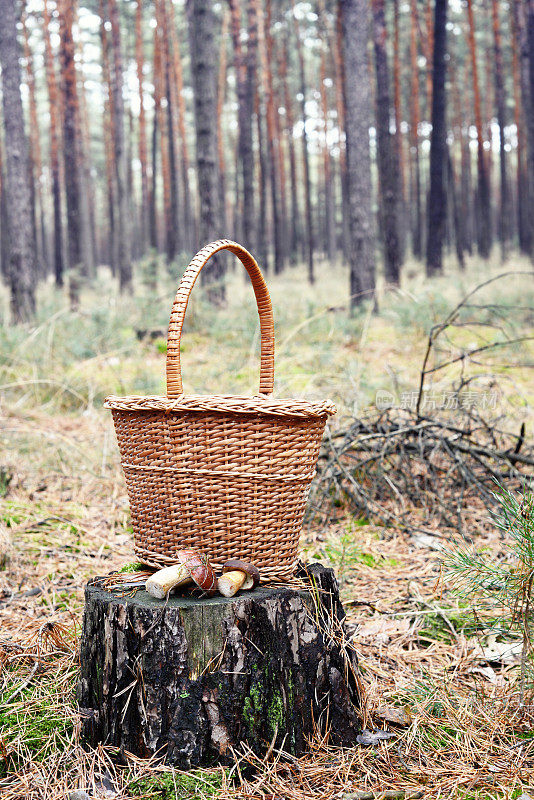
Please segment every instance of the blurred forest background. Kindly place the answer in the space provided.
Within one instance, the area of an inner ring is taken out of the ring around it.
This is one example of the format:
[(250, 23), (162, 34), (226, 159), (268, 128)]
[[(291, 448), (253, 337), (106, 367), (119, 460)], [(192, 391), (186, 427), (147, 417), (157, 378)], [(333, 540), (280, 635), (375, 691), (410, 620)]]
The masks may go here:
[[(108, 264), (122, 291), (129, 293), (140, 262), (148, 272), (160, 253), (175, 277), (199, 246), (219, 237), (235, 238), (256, 253), (264, 270), (279, 274), (298, 262), (305, 262), (309, 282), (327, 280), (328, 266), (341, 258), (350, 265), (352, 305), (373, 294), (378, 271), (389, 285), (399, 284), (407, 256), (423, 262), (428, 276), (441, 272), (444, 252), (454, 251), (460, 270), (471, 253), (487, 259), (496, 245), (503, 260), (515, 249), (532, 257), (534, 250), (534, 10), (525, 0), (437, 0), (371, 0), (284, 2), (277, 0), (196, 0), (192, 2), (112, 0), (78, 4), (69, 0), (28, 0), (22, 9), (12, 0), (2, 0), (3, 139), (1, 149), (1, 274), (11, 294), (12, 319), (26, 321), (34, 315), (36, 285), (52, 276), (57, 286), (67, 284), (72, 306), (77, 306), (81, 285), (94, 279), (97, 265)], [(212, 299), (223, 299), (225, 262), (219, 257), (202, 276), (213, 285)]]

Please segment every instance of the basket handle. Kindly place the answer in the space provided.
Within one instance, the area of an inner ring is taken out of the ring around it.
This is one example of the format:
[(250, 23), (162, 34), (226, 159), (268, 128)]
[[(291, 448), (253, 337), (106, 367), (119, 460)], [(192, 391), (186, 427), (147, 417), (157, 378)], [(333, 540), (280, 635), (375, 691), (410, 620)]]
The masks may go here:
[(195, 255), (183, 275), (173, 303), (168, 330), (166, 367), (167, 387), (167, 396), (174, 399), (183, 393), (180, 357), (180, 342), (185, 314), (191, 291), (200, 272), (212, 255), (224, 249), (229, 250), (238, 257), (250, 276), (256, 299), (260, 322), (261, 348), (259, 394), (269, 394), (273, 393), (274, 379), (274, 323), (270, 296), (264, 279), (256, 261), (246, 249), (237, 243), (229, 240), (223, 239), (208, 244)]

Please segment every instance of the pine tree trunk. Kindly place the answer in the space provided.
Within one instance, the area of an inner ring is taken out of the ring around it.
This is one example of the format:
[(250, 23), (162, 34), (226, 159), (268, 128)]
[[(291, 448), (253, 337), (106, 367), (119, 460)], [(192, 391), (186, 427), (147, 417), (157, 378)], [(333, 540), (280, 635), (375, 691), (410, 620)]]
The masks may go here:
[(430, 186), (427, 217), (428, 221), (426, 270), (428, 277), (442, 270), (442, 261), (447, 205), (445, 184), (447, 171), (446, 112), (446, 55), (447, 49), (446, 32), (447, 0), (436, 0), (435, 13), (434, 35), (432, 105), (432, 127), (430, 153)]
[(395, 147), (396, 169), (398, 173), (398, 221), (401, 264), (404, 260), (406, 233), (406, 215), (405, 188), (405, 166), (403, 140), (401, 126), (402, 117), (401, 108), (401, 72), (400, 45), (399, 0), (394, 0), (394, 48), (393, 71), (395, 133)]
[(14, 322), (23, 322), (31, 320), (35, 312), (35, 293), (36, 269), (31, 210), (31, 197), (28, 143), (26, 138), (20, 89), (21, 81), (19, 62), (20, 52), (16, 26), (16, 3), (12, 0), (0, 0), (0, 63), (2, 70), (2, 94), (6, 165), (5, 184), (6, 205), (8, 217), (10, 250), (8, 283), (10, 287), (11, 313)]
[(230, 235), (229, 216), (229, 209), (227, 203), (227, 177), (225, 151), (225, 141), (223, 125), (223, 110), (226, 97), (227, 75), (227, 42), (229, 23), (229, 9), (223, 8), (223, 15), (220, 39), (219, 68), (217, 87), (217, 142), (219, 185), (219, 203), (222, 229), (226, 238)]
[(83, 273), (85, 277), (94, 277), (95, 271), (94, 240), (92, 201), (93, 196), (88, 132), (84, 118), (87, 114), (85, 99), (85, 89), (83, 71), (83, 64), (81, 58), (81, 47), (78, 43), (78, 57), (76, 68), (77, 92), (79, 100), (76, 118), (76, 139), (78, 150), (77, 159), (79, 167), (81, 234), (81, 246)]
[(302, 143), (304, 174), (305, 213), (306, 233), (306, 254), (308, 278), (309, 283), (313, 284), (315, 280), (314, 267), (314, 235), (312, 215), (311, 186), (310, 163), (308, 137), (306, 126), (307, 119), (306, 108), (306, 81), (303, 48), (299, 24), (294, 12), (294, 5), (293, 11), (299, 68), (301, 117), (302, 127)]
[(520, 57), (521, 53), (520, 14), (520, 0), (512, 0), (511, 4), (512, 52), (512, 69), (514, 100), (514, 121), (517, 133), (516, 159), (517, 163), (516, 176), (516, 213), (519, 247), (520, 251), (526, 254), (531, 253), (532, 231), (532, 220), (528, 212), (529, 207), (528, 196), (528, 178), (526, 162), (526, 125), (523, 111)]
[(109, 45), (108, 33), (106, 29), (106, 16), (104, 10), (104, 0), (100, 0), (99, 9), (101, 22), (100, 27), (103, 84), (105, 88), (104, 99), (103, 127), (104, 139), (107, 199), (108, 233), (107, 243), (103, 250), (107, 253), (112, 274), (116, 276), (118, 272), (118, 247), (115, 222), (116, 194), (113, 148), (114, 130), (114, 118), (112, 96)]
[(369, 129), (371, 122), (371, 108), (370, 85), (367, 56), (368, 42), (368, 0), (340, 0), (341, 21), (343, 34), (344, 86), (347, 157), (347, 180), (350, 228), (350, 305), (353, 309), (365, 299), (374, 299), (375, 283), (375, 241), (373, 220)]
[(532, 230), (530, 246), (530, 256), (534, 259), (534, 0), (526, 0), (525, 5), (524, 43), (523, 48), (525, 52), (523, 58), (524, 83), (523, 106), (527, 123), (528, 145), (527, 163), (528, 167), (529, 207), (528, 212)]
[(248, 30), (249, 36), (246, 56), (243, 50), (241, 39), (241, 8), (239, 0), (228, 0), (231, 14), (231, 31), (234, 54), (234, 61), (238, 107), (238, 161), (242, 187), (241, 195), (243, 199), (242, 220), (242, 236), (245, 247), (254, 251), (256, 245), (255, 220), (254, 163), (253, 138), (252, 134), (254, 90), (256, 63), (257, 31), (256, 4), (248, 0)]
[(269, 180), (265, 139), (264, 120), (265, 116), (264, 111), (264, 105), (261, 87), (257, 87), (255, 102), (259, 159), (259, 215), (258, 238), (258, 256), (260, 264), (266, 273), (269, 271), (269, 250), (267, 240), (267, 199)]
[(324, 183), (325, 202), (324, 207), (324, 239), (326, 256), (331, 264), (334, 260), (336, 248), (335, 219), (334, 198), (332, 180), (332, 171), (331, 158), (328, 137), (329, 133), (328, 122), (328, 103), (326, 85), (326, 61), (324, 43), (321, 52), (321, 66), (320, 83), (321, 105), (324, 141), (323, 142), (323, 161)]
[[(200, 234), (202, 241), (207, 242), (217, 239), (221, 235), (218, 196), (218, 175), (216, 154), (216, 50), (214, 37), (216, 26), (216, 21), (211, 0), (188, 0), (187, 7), (189, 30), (191, 65), (194, 92), (197, 170), (200, 207)], [(211, 302), (223, 302), (225, 297), (223, 260), (215, 256), (210, 259), (206, 268), (202, 270), (201, 279), (204, 284), (212, 284), (209, 294)]]
[(269, 59), (268, 52), (272, 50), (272, 43), (270, 31), (271, 21), (271, 0), (266, 1), (266, 16), (264, 20), (261, 4), (257, 3), (258, 27), (258, 45), (261, 69), (260, 69), (264, 102), (265, 103), (269, 181), (271, 196), (272, 221), (274, 245), (274, 271), (277, 275), (284, 270), (284, 252), (282, 223), (280, 206), (279, 173), (277, 154), (275, 110), (272, 74), (272, 64)]
[(173, 51), (174, 80), (176, 88), (176, 94), (178, 129), (180, 142), (182, 183), (184, 188), (183, 197), (183, 208), (184, 224), (182, 228), (184, 232), (184, 249), (196, 250), (199, 246), (197, 227), (191, 199), (189, 172), (190, 163), (186, 130), (186, 110), (184, 94), (182, 62), (174, 15), (174, 4), (171, 3), (170, 9), (171, 31), (171, 39)]
[(143, 81), (144, 83), (144, 62), (142, 0), (137, 0), (136, 7), (135, 42), (136, 63), (139, 99), (138, 142), (138, 151), (141, 173), (140, 244), (141, 255), (145, 253), (149, 237), (149, 199), (147, 153), (146, 115), (145, 111)]
[(488, 258), (491, 250), (491, 213), (488, 175), (484, 147), (481, 106), (476, 53), (474, 20), (472, 0), (467, 0), (468, 24), (469, 22), (468, 39), (471, 62), (475, 119), (477, 134), (477, 194), (478, 204), (477, 229), (478, 251), (483, 258)]
[(45, 47), (45, 66), (49, 105), (50, 139), (50, 168), (51, 172), (54, 228), (53, 239), (54, 243), (53, 254), (55, 284), (59, 287), (63, 286), (64, 262), (63, 258), (62, 203), (59, 155), (60, 129), (59, 116), (59, 103), (56, 74), (50, 36), (50, 14), (48, 4), (48, 0), (44, 0), (43, 9), (43, 32)]
[[(346, 131), (345, 112), (344, 91), (345, 79), (342, 54), (343, 48), (343, 35), (341, 19), (341, 5), (338, 1), (337, 6), (335, 35), (331, 34), (331, 48), (334, 55), (336, 100), (339, 139), (338, 143), (339, 149), (339, 165), (342, 211), (342, 230), (343, 252), (346, 262), (350, 261), (350, 205), (348, 196)], [(346, 141), (341, 141), (344, 133)]]
[(112, 60), (111, 79), (114, 123), (113, 128), (113, 139), (117, 201), (117, 231), (119, 287), (121, 292), (132, 292), (132, 269), (130, 249), (130, 213), (127, 189), (127, 171), (124, 118), (123, 79), (121, 39), (118, 8), (116, 0), (106, 0), (107, 15), (111, 25)]
[(398, 284), (400, 280), (401, 252), (399, 235), (398, 204), (399, 183), (396, 163), (394, 141), (390, 131), (390, 105), (389, 76), (386, 44), (387, 34), (385, 16), (385, 0), (372, 0), (375, 61), (377, 89), (376, 103), (377, 139), (377, 159), (379, 176), (381, 224), (384, 239), (385, 275), (387, 282), (391, 284)]
[(492, 12), (495, 62), (494, 66), (495, 92), (497, 111), (497, 118), (500, 135), (500, 218), (499, 232), (501, 243), (502, 261), (506, 258), (509, 247), (511, 219), (507, 170), (505, 143), (506, 111), (503, 64), (499, 11), (497, 0), (492, 0)]
[(33, 56), (29, 42), (29, 33), (27, 25), (26, 11), (22, 15), (22, 21), (24, 40), (24, 55), (26, 63), (26, 78), (28, 91), (30, 131), (29, 143), (31, 170), (30, 176), (34, 199), (33, 205), (34, 247), (36, 255), (36, 267), (40, 277), (45, 277), (48, 272), (48, 251), (45, 230), (45, 213), (43, 203), (42, 180), (42, 164), (39, 117), (37, 107)]
[(58, 0), (58, 8), (60, 27), (60, 59), (63, 123), (63, 155), (64, 165), (69, 263), (69, 296), (72, 307), (77, 307), (79, 302), (80, 276), (86, 272), (82, 252), (82, 226), (80, 196), (80, 173), (78, 160), (79, 148), (77, 140), (77, 126), (78, 100), (74, 54), (74, 44), (72, 31), (74, 13), (73, 4), (67, 0)]
[(410, 127), (410, 139), (413, 152), (413, 183), (411, 195), (412, 199), (412, 248), (413, 254), (416, 259), (422, 258), (423, 250), (423, 229), (421, 191), (421, 175), (419, 129), (420, 117), (420, 87), (417, 42), (417, 29), (418, 25), (417, 6), (417, 0), (411, 0), (410, 41), (411, 83), (411, 95), (410, 110), (411, 114)]
[(280, 63), (280, 76), (283, 86), (283, 100), (285, 111), (285, 130), (288, 146), (290, 174), (291, 223), (289, 227), (289, 255), (291, 263), (296, 263), (301, 236), (301, 223), (298, 196), (297, 169), (294, 137), (293, 132), (294, 127), (293, 104), (288, 82), (288, 45), (286, 37), (283, 44), (282, 56)]

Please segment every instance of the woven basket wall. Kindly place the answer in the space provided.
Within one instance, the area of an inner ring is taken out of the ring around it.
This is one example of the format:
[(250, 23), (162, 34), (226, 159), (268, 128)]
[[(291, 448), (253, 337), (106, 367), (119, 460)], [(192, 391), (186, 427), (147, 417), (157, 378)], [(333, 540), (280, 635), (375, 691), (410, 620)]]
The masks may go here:
[[(256, 563), (264, 581), (289, 577), (295, 570), (302, 519), (327, 417), (336, 410), (328, 400), (320, 403), (271, 399), (274, 377), (274, 332), (270, 298), (260, 270), (251, 255), (237, 243), (224, 240), (208, 245), (197, 254), (185, 272), (175, 299), (169, 327), (167, 354), (167, 397), (108, 397), (105, 404), (112, 412), (129, 496), (136, 554), (141, 561), (158, 567), (174, 563), (177, 550), (193, 547), (207, 553), (216, 568), (232, 557)], [(260, 396), (254, 397), (183, 395), (182, 388), (179, 345), (187, 301), (198, 274), (211, 255), (226, 248), (238, 256), (249, 273), (257, 299), (261, 332)]]

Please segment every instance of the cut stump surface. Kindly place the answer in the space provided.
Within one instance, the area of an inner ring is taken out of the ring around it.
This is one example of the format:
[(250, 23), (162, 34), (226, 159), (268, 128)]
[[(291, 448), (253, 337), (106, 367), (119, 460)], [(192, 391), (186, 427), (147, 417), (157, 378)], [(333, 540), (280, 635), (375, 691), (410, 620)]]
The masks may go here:
[(84, 741), (91, 746), (104, 743), (139, 756), (159, 755), (180, 769), (232, 760), (232, 749), (237, 752), (244, 741), (261, 757), (270, 747), (296, 754), (304, 752), (307, 738), (316, 730), (330, 732), (330, 742), (352, 745), (360, 731), (356, 653), (340, 644), (344, 615), (333, 571), (314, 564), (301, 573), (310, 580), (310, 591), (260, 587), (230, 599), (171, 596), (166, 604), (139, 590), (134, 598), (122, 598), (92, 585), (87, 585), (80, 657), (81, 669), (78, 691)]

